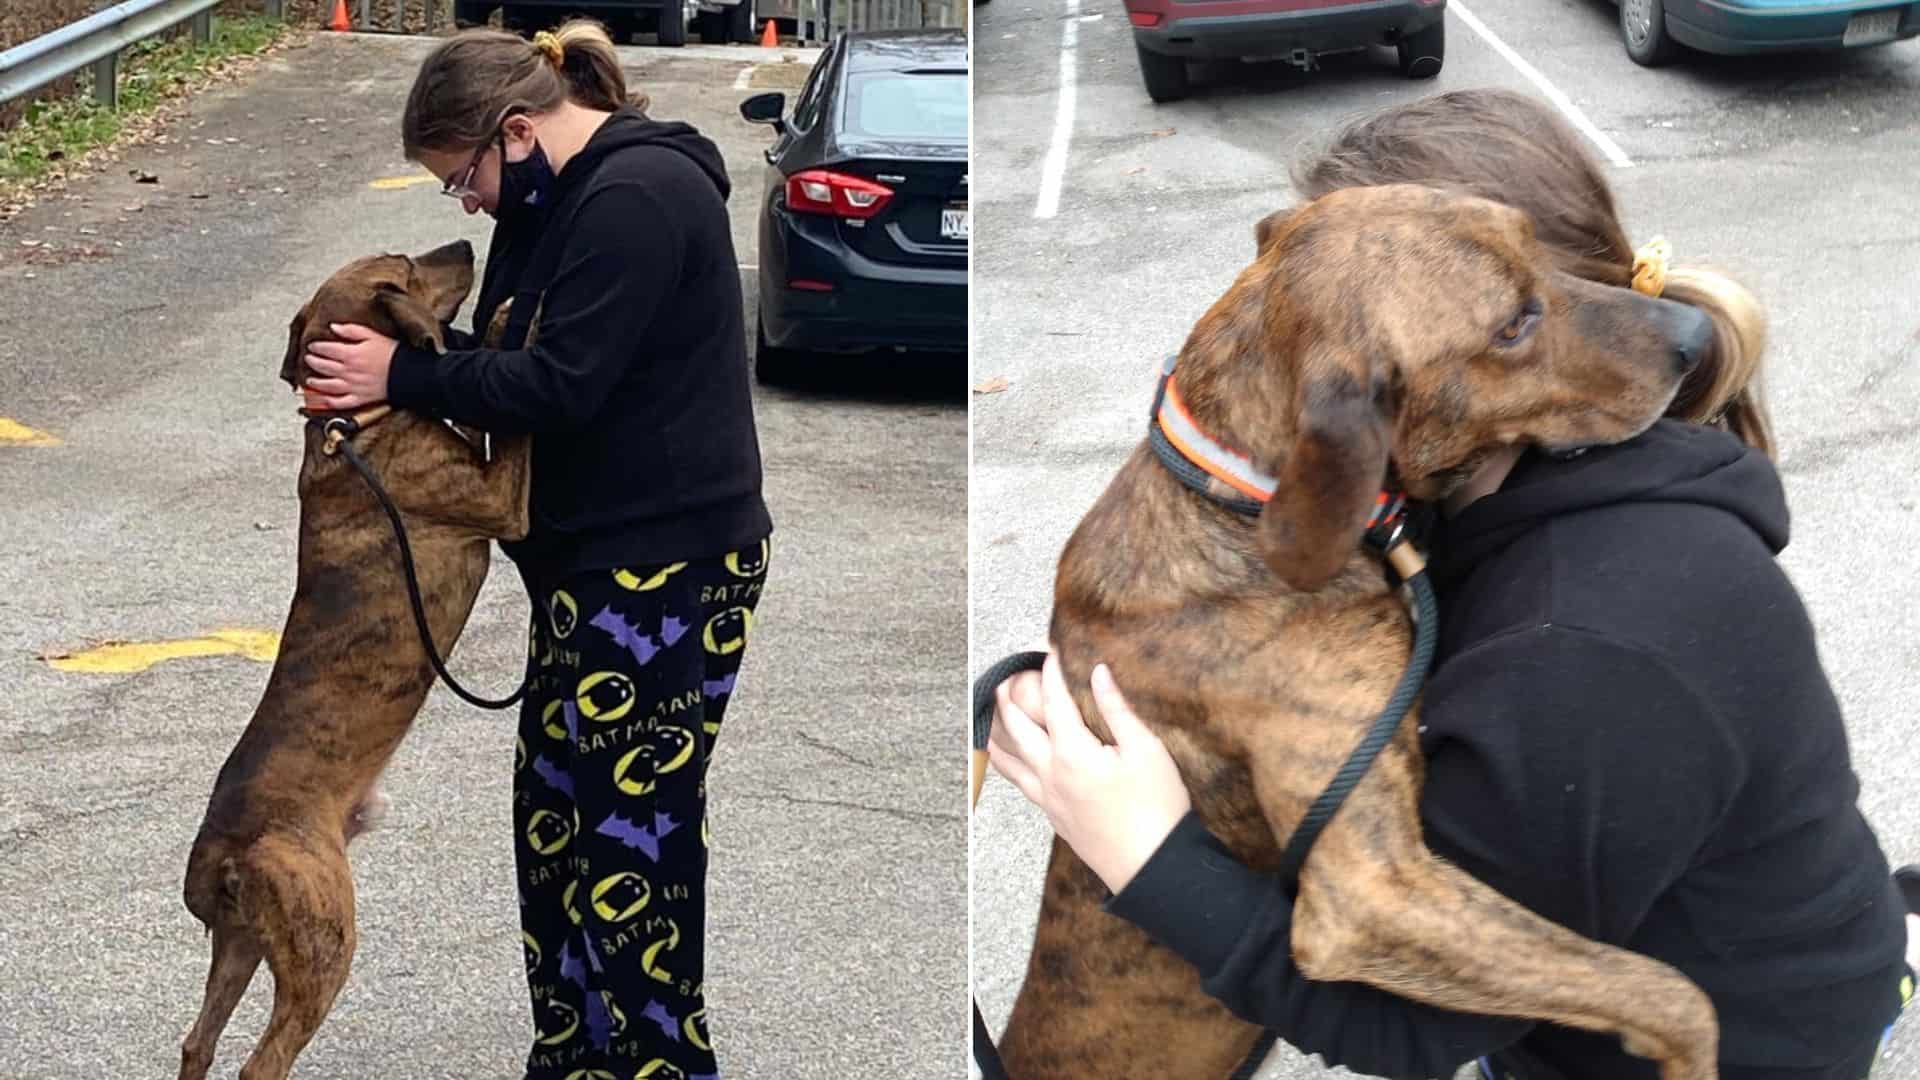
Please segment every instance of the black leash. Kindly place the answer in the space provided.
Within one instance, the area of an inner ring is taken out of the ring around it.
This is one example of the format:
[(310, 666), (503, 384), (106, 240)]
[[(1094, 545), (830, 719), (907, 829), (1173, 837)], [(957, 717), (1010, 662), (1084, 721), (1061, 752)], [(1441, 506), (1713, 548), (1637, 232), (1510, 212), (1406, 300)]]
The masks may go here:
[(339, 433), (335, 448), (352, 464), (376, 497), (391, 523), (401, 556), (408, 593), (418, 634), (437, 675), (451, 690), (468, 703), (484, 709), (506, 709), (516, 704), (524, 697), (531, 679), (531, 670), (511, 696), (496, 701), (483, 698), (466, 690), (448, 671), (432, 638), (417, 580), (416, 568), (405, 528), (400, 514), (370, 467), (353, 447), (351, 438), (360, 428), (350, 417), (334, 417), (325, 421), (323, 430), (330, 436)]
[[(1277, 872), (1291, 890), (1317, 838), (1392, 739), (1423, 686), (1437, 646), (1438, 609), (1424, 562), (1406, 538), (1406, 500), (1396, 491), (1382, 491), (1362, 537), (1364, 543), (1412, 593), (1416, 634), (1412, 655), (1384, 709), (1297, 826), (1283, 851)], [(1171, 358), (1164, 367), (1155, 394), (1148, 435), (1148, 444), (1161, 464), (1189, 488), (1244, 516), (1260, 514), (1263, 504), (1234, 490), (1191, 461), (1162, 431), (1158, 418), (1175, 365)], [(1044, 666), (1045, 652), (1014, 653), (993, 665), (975, 681), (973, 695), (972, 742), (975, 772), (973, 797), (977, 800), (992, 723), (995, 689), (1009, 677)], [(1009, 1080), (978, 1007), (976, 998), (973, 1007), (973, 1053), (985, 1080)], [(1229, 1080), (1251, 1080), (1279, 1038), (1276, 1030), (1265, 1029), (1254, 1047)]]
[[(1423, 567), (1404, 580), (1413, 595), (1417, 623), (1413, 653), (1383, 711), (1295, 829), (1283, 851), (1277, 873), (1292, 887), (1318, 836), (1394, 736), (1421, 689), (1430, 668), (1437, 643), (1438, 608), (1427, 573)], [(984, 753), (991, 732), (995, 692), (1000, 683), (1018, 673), (1042, 668), (1047, 654), (1029, 651), (1012, 654), (993, 665), (975, 682), (973, 696), (972, 743), (975, 753)], [(975, 1000), (973, 1007), (972, 1039), (974, 1056), (985, 1080), (1010, 1080)], [(1267, 1028), (1253, 1050), (1232, 1075), (1231, 1080), (1251, 1080), (1278, 1040), (1278, 1032)], [(1406, 542), (1395, 536), (1395, 545)]]

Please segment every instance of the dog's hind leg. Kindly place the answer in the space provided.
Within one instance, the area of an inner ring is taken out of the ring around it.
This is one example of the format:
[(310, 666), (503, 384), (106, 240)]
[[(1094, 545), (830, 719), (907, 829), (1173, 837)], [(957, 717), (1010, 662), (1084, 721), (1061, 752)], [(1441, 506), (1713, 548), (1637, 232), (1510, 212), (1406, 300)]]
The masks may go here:
[(1173, 1077), (1225, 1080), (1254, 1047), (1260, 1029), (1237, 1018), (1200, 988), (1198, 972), (1173, 952), (1154, 943), (1134, 925), (1098, 909), (1107, 892), (1097, 877), (1056, 837), (1028, 972), (998, 1048), (1012, 1080), (1120, 1080)]
[(258, 908), (265, 942), (265, 957), (275, 979), (274, 1003), (268, 1027), (240, 1074), (240, 1080), (286, 1080), (294, 1061), (327, 1016), (348, 975), (356, 942), (353, 885), (343, 846), (333, 845), (304, 846), (286, 843), (267, 850), (267, 840), (255, 847), (256, 856), (270, 873), (262, 883), (270, 898)]
[(179, 1080), (203, 1080), (214, 1061), (216, 1045), (236, 1006), (250, 982), (262, 958), (258, 943), (243, 930), (217, 925), (212, 931), (212, 956), (202, 1009), (183, 1045)]

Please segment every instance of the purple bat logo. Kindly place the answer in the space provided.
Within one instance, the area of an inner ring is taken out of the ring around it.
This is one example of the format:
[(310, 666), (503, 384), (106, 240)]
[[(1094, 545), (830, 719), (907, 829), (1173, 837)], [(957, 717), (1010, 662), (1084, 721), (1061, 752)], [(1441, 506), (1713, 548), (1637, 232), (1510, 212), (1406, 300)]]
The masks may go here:
[(586, 998), (586, 1023), (589, 1037), (596, 1048), (604, 1050), (610, 1045), (611, 1017), (599, 993), (587, 993)]
[(606, 633), (618, 644), (628, 649), (642, 666), (648, 664), (660, 651), (677, 643), (687, 632), (690, 624), (669, 615), (663, 617), (661, 630), (657, 638), (613, 611), (610, 606), (606, 606), (590, 620), (590, 625)]
[(590, 625), (609, 635), (618, 644), (628, 649), (643, 667), (660, 651), (654, 643), (651, 635), (629, 623), (609, 607), (604, 607), (590, 621)]
[(659, 840), (681, 826), (669, 814), (656, 812), (652, 826), (638, 825), (620, 814), (611, 814), (596, 827), (596, 832), (621, 841), (624, 846), (638, 849), (652, 861), (659, 862)]
[(679, 1020), (675, 1017), (658, 1001), (650, 1001), (642, 1014), (644, 1018), (654, 1021), (668, 1039), (677, 1043), (681, 1040), (679, 1029)]
[(581, 958), (573, 953), (571, 939), (564, 944), (560, 959), (560, 974), (562, 978), (575, 983), (584, 989), (586, 985), (584, 965)]
[(594, 974), (604, 974), (604, 968), (595, 950), (591, 934), (583, 934), (582, 939), (585, 945), (586, 958)]
[(552, 788), (570, 797), (575, 793), (571, 777), (557, 766), (541, 755), (534, 760), (533, 768), (537, 775)]
[(738, 673), (731, 673), (720, 679), (716, 680), (704, 680), (702, 684), (703, 697), (707, 699), (714, 699), (731, 693), (734, 689)]
[(570, 742), (578, 740), (578, 711), (574, 700), (564, 700), (562, 704), (563, 717)]

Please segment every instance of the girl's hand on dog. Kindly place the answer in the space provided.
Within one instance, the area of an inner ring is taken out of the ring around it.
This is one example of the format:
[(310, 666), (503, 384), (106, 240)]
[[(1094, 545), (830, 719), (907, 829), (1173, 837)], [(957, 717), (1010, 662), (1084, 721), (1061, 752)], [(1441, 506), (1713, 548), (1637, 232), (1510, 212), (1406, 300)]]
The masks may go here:
[(1127, 705), (1105, 664), (1095, 667), (1091, 682), (1094, 699), (1116, 743), (1105, 745), (1089, 731), (1065, 684), (1056, 658), (1049, 656), (1039, 681), (1036, 711), (1034, 678), (1015, 677), (997, 689), (996, 721), (988, 749), (994, 767), (1045, 812), (1055, 831), (1115, 894), (1123, 890), (1192, 806), (1189, 794), (1165, 746)]
[(397, 345), (396, 341), (360, 324), (330, 324), (329, 329), (337, 340), (314, 341), (309, 347), (304, 361), (315, 376), (306, 379), (304, 386), (309, 409), (345, 410), (385, 401), (388, 394), (388, 374)]

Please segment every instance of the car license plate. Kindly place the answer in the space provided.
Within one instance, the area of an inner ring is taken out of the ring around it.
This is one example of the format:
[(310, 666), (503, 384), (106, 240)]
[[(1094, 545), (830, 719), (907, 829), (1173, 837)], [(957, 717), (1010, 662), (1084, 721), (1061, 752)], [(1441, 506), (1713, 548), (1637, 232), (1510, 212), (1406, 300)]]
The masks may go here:
[(941, 214), (941, 236), (945, 239), (970, 240), (970, 211), (967, 206), (943, 208)]
[(1849, 21), (1843, 35), (1843, 46), (1850, 47), (1877, 44), (1894, 40), (1898, 33), (1901, 11), (1896, 9), (1854, 15)]

